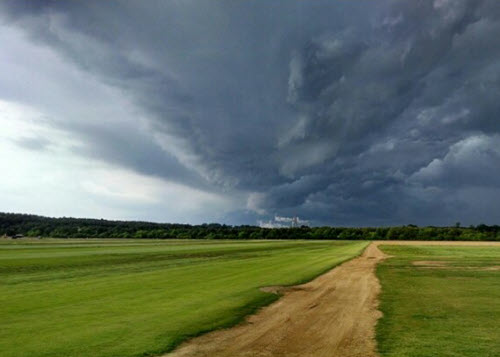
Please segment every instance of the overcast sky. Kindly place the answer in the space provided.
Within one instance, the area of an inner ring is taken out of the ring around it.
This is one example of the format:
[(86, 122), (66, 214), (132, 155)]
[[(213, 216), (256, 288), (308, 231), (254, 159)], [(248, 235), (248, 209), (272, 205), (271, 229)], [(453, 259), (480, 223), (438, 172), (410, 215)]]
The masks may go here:
[(312, 224), (367, 226), (410, 224), (433, 225), (500, 223), (500, 4), (499, 0), (257, 1), (188, 1), (12, 1), (0, 1), (0, 211), (32, 213), (53, 216), (68, 216), (198, 223), (217, 221), (232, 224), (279, 224), (296, 215)]

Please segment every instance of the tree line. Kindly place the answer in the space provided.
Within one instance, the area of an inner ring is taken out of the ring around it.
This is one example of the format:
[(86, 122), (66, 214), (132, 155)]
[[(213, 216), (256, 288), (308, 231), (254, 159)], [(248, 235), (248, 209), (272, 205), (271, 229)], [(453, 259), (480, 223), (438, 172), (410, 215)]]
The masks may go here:
[(16, 236), (66, 238), (142, 238), (169, 239), (295, 239), (380, 240), (495, 240), (500, 241), (500, 226), (496, 225), (490, 226), (482, 224), (477, 226), (461, 227), (458, 223), (452, 227), (419, 227), (415, 225), (392, 227), (365, 227), (361, 228), (351, 227), (310, 227), (306, 226), (290, 228), (265, 228), (247, 225), (235, 226), (214, 223), (197, 225), (143, 222), (135, 221), (114, 221), (99, 219), (61, 218), (52, 218), (33, 215), (9, 213), (0, 213), (0, 236), (14, 237)]

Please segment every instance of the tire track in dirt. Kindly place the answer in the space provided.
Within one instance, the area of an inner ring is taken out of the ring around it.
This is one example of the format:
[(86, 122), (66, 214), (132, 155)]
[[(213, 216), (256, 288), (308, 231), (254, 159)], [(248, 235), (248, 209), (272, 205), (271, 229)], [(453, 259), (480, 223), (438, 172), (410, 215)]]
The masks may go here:
[[(362, 255), (337, 267), (308, 283), (280, 290), (284, 294), (278, 301), (262, 309), (258, 313), (247, 318), (246, 322), (229, 329), (215, 331), (193, 339), (183, 344), (176, 350), (165, 356), (172, 357), (266, 357), (270, 356), (307, 357), (339, 356), (346, 357), (369, 357), (376, 356), (375, 333), (375, 325), (381, 314), (377, 309), (377, 297), (380, 291), (380, 286), (375, 274), (375, 265), (386, 257), (375, 244), (370, 244)], [(275, 286), (269, 291), (277, 291)]]

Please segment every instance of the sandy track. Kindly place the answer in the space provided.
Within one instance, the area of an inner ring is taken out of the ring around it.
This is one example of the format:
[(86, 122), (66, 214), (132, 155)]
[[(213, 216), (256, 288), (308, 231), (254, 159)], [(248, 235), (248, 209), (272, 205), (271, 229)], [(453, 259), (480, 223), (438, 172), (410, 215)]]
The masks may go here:
[(375, 266), (385, 255), (372, 243), (361, 256), (345, 263), (308, 283), (290, 288), (284, 291), (284, 296), (274, 303), (248, 318), (247, 322), (230, 329), (215, 331), (189, 341), (168, 356), (172, 357), (187, 356), (241, 357), (288, 356), (314, 357), (351, 356), (368, 357), (375, 356), (374, 326), (381, 313), (377, 310), (377, 296), (381, 288), (375, 275)]

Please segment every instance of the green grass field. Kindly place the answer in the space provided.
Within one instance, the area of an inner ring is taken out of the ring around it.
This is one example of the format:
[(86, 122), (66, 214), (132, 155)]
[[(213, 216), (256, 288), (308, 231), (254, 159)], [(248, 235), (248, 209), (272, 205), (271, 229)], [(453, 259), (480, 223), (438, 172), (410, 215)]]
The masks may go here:
[(171, 349), (182, 340), (209, 330), (233, 324), (260, 306), (276, 299), (276, 295), (260, 292), (259, 287), (269, 285), (287, 285), (303, 282), (360, 253), (367, 242), (257, 241), (156, 241), (134, 240), (53, 240), (23, 241), (0, 241), (0, 353), (2, 357), (41, 356), (118, 356), (122, 357), (155, 355)]
[(448, 357), (468, 356), (495, 357), (500, 356), (500, 270), (500, 247), (399, 246), (380, 246), (383, 252), (394, 256), (379, 265), (377, 273), (382, 285), (381, 303), (380, 308), (385, 316), (377, 324), (377, 338), (379, 351), (383, 357)]

